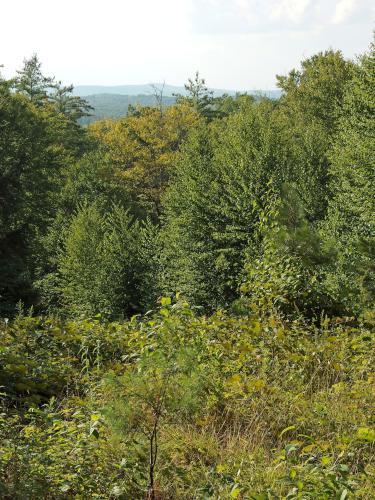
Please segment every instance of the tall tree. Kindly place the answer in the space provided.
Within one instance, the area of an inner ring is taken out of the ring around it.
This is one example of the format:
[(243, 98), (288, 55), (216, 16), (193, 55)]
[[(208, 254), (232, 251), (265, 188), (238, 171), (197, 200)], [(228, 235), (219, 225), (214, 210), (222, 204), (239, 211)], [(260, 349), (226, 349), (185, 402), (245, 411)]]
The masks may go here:
[(31, 60), (25, 62), (23, 70), (19, 72), (17, 78), (9, 81), (0, 80), (0, 238), (1, 242), (0, 257), (0, 296), (1, 308), (5, 311), (13, 311), (16, 301), (21, 300), (28, 304), (35, 303), (37, 296), (34, 284), (34, 279), (39, 279), (48, 267), (45, 249), (45, 238), (49, 232), (49, 227), (55, 219), (60, 206), (60, 194), (67, 170), (91, 145), (86, 139), (86, 132), (77, 124), (75, 111), (63, 113), (58, 111), (48, 98), (53, 85), (58, 90), (54, 83), (54, 79), (44, 77), (37, 56), (33, 56)]
[(346, 86), (351, 78), (353, 64), (343, 58), (341, 52), (329, 51), (319, 53), (303, 61), (299, 70), (294, 69), (286, 76), (278, 76), (278, 86), (282, 89), (283, 93), (278, 105), (278, 112), (273, 116), (282, 144), (280, 151), (280, 159), (284, 165), (284, 176), (286, 181), (294, 184), (303, 203), (309, 222), (315, 222), (321, 220), (325, 217), (329, 196), (329, 152), (338, 127), (338, 121)]
[(11, 91), (9, 82), (0, 82), (0, 257), (0, 311), (10, 313), (19, 299), (29, 303), (32, 298), (31, 287), (34, 260), (33, 249), (37, 235), (44, 230), (54, 214), (62, 164), (65, 160), (64, 150), (56, 146), (55, 138), (49, 121), (43, 113), (26, 98)]
[(373, 303), (375, 296), (375, 156), (375, 45), (373, 41), (368, 53), (362, 56), (355, 68), (353, 78), (348, 86), (343, 103), (339, 129), (331, 156), (331, 188), (333, 195), (329, 205), (328, 218), (323, 227), (327, 238), (333, 238), (338, 249), (336, 265), (332, 269), (327, 278), (327, 282), (333, 293), (343, 298), (349, 310), (355, 310)]
[(59, 81), (54, 87), (54, 91), (50, 94), (49, 98), (55, 107), (56, 110), (70, 119), (75, 122), (82, 118), (90, 115), (90, 111), (93, 110), (92, 106), (84, 99), (78, 96), (73, 96), (73, 85), (64, 86)]
[(183, 148), (172, 184), (165, 197), (165, 224), (163, 230), (165, 269), (163, 276), (165, 291), (184, 291), (195, 303), (211, 308), (228, 305), (237, 295), (237, 288), (243, 268), (245, 252), (251, 241), (258, 221), (259, 210), (266, 192), (268, 180), (273, 176), (278, 176), (276, 156), (277, 149), (272, 130), (272, 120), (273, 104), (265, 100), (261, 105), (248, 103), (242, 111), (227, 118), (197, 127)]
[(158, 108), (139, 108), (136, 113), (117, 121), (107, 120), (96, 123), (90, 126), (91, 135), (98, 139), (102, 150), (116, 167), (119, 181), (124, 183), (132, 193), (134, 199), (154, 217), (159, 218), (161, 209), (161, 198), (168, 184), (178, 150), (192, 128), (199, 121), (199, 117), (186, 103), (167, 108), (162, 114)]
[(184, 85), (186, 93), (185, 95), (175, 94), (178, 103), (186, 103), (192, 107), (195, 112), (209, 120), (214, 119), (218, 114), (216, 109), (212, 90), (211, 92), (206, 85), (204, 78), (201, 78), (197, 70), (193, 79), (189, 78), (187, 83)]
[(278, 86), (283, 92), (280, 102), (281, 106), (286, 110), (289, 118), (297, 117), (306, 123), (311, 119), (318, 120), (329, 134), (336, 130), (338, 123), (339, 110), (342, 102), (347, 82), (350, 80), (353, 64), (345, 59), (340, 51), (330, 51), (321, 52), (301, 62), (301, 70), (292, 69), (287, 76), (277, 76)]
[(26, 96), (36, 105), (42, 105), (48, 100), (48, 92), (55, 84), (54, 78), (44, 76), (41, 69), (41, 63), (35, 53), (30, 59), (25, 59), (24, 62), (23, 68), (17, 72), (18, 75), (15, 80), (15, 85), (16, 91)]

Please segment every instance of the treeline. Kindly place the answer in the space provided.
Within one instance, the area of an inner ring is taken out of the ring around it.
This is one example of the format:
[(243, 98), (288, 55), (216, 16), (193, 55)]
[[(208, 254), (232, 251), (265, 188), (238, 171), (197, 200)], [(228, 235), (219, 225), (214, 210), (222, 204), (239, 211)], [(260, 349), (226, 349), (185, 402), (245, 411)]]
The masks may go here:
[(27, 61), (13, 80), (0, 79), (0, 315), (11, 316), (20, 308), (66, 316), (100, 314), (113, 320), (154, 309), (158, 297), (180, 291), (205, 313), (220, 308), (241, 312), (249, 301), (276, 306), (283, 312), (317, 318), (323, 315), (357, 315), (370, 311), (375, 292), (374, 79), (374, 43), (368, 52), (354, 62), (346, 60), (340, 52), (326, 51), (303, 61), (300, 69), (276, 78), (283, 97), (276, 101), (245, 96), (214, 98), (198, 74), (186, 84), (187, 96), (177, 96), (176, 105), (164, 107), (161, 94), (157, 107), (133, 107), (127, 116), (118, 120), (104, 120), (83, 128), (76, 121), (90, 113), (88, 102), (72, 95), (72, 89), (43, 75), (37, 56)]
[[(138, 106), (147, 107), (154, 107), (156, 103), (155, 95), (151, 93), (147, 94), (131, 95), (102, 93), (100, 94), (96, 94), (88, 95), (84, 98), (93, 108), (89, 116), (83, 117), (80, 121), (81, 125), (86, 125), (102, 119), (114, 118), (115, 119), (121, 118), (126, 115), (130, 105), (130, 108)], [(164, 106), (167, 106), (175, 104), (176, 98), (170, 95), (163, 96), (163, 102)]]

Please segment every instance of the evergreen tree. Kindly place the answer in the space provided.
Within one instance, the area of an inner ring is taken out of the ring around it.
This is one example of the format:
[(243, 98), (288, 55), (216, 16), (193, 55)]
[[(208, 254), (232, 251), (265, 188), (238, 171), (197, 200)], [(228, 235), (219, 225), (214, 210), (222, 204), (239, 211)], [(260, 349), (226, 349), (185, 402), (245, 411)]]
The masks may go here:
[(23, 68), (21, 70), (17, 71), (18, 75), (15, 80), (15, 85), (16, 91), (26, 96), (36, 105), (43, 105), (47, 100), (49, 91), (55, 84), (54, 78), (46, 77), (43, 74), (41, 68), (41, 63), (35, 53), (30, 59), (25, 59)]
[(199, 72), (196, 71), (194, 79), (189, 78), (187, 83), (184, 86), (187, 95), (175, 94), (178, 103), (188, 103), (193, 108), (195, 112), (209, 120), (211, 120), (218, 116), (218, 113), (214, 104), (213, 91), (210, 91), (207, 87), (204, 79), (199, 77)]
[(54, 105), (58, 113), (61, 113), (70, 119), (75, 122), (84, 117), (90, 116), (90, 111), (93, 110), (92, 106), (84, 99), (78, 96), (73, 96), (73, 85), (66, 86), (62, 86), (60, 81), (54, 87), (54, 91), (49, 98)]
[(138, 298), (138, 290), (139, 268), (137, 262), (137, 251), (139, 243), (139, 226), (125, 209), (115, 205), (103, 215), (95, 204), (81, 207), (65, 232), (64, 248), (58, 260), (58, 287), (62, 295), (63, 306), (69, 314), (79, 314), (94, 315), (99, 313), (111, 317), (127, 316), (139, 311)]

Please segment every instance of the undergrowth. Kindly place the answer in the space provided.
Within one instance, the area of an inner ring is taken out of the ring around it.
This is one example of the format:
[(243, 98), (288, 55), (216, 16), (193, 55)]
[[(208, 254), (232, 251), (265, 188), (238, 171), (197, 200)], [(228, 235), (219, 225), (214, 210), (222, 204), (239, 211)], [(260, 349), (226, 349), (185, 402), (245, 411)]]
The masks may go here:
[(165, 297), (159, 311), (152, 316), (136, 317), (126, 323), (107, 323), (100, 320), (64, 321), (55, 318), (23, 317), (1, 323), (0, 378), (2, 397), (0, 423), (0, 497), (6, 499), (59, 499), (78, 498), (160, 499), (227, 498), (250, 499), (301, 498), (339, 499), (375, 497), (375, 348), (374, 325), (370, 320), (362, 324), (348, 318), (324, 318), (314, 324), (280, 317), (277, 313), (261, 313), (254, 304), (245, 314), (235, 316), (220, 312), (209, 317), (199, 316), (181, 299), (174, 305)]

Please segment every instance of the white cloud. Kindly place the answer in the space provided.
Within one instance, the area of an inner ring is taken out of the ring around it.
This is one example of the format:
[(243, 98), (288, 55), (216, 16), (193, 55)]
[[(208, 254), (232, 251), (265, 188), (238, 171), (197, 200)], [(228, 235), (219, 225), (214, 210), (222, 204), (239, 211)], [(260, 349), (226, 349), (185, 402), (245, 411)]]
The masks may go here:
[(193, 6), (191, 23), (194, 31), (201, 34), (228, 33), (266, 33), (278, 31), (309, 30), (314, 30), (319, 27), (333, 23), (337, 24), (348, 22), (368, 19), (371, 14), (371, 0), (191, 0)]
[(277, 2), (272, 2), (272, 6), (270, 10), (270, 19), (274, 19), (280, 21), (291, 21), (294, 23), (300, 22), (303, 18), (311, 1), (309, 0), (281, 0)]
[(59, 0), (27, 0), (1, 1), (0, 29), (0, 63), (6, 65), (2, 71), (9, 78), (22, 65), (23, 58), (37, 52), (43, 64), (43, 70), (48, 75), (53, 75), (67, 83), (82, 84), (109, 84), (141, 83), (164, 81), (180, 85), (198, 69), (211, 86), (230, 89), (271, 88), (275, 86), (275, 74), (282, 74), (297, 66), (301, 59), (330, 47), (341, 49), (347, 57), (363, 52), (368, 47), (373, 29), (373, 0), (104, 0), (65, 0), (63, 9)]
[(340, 0), (336, 5), (332, 21), (336, 24), (339, 24), (345, 21), (350, 15), (356, 7), (359, 1), (355, 0)]

